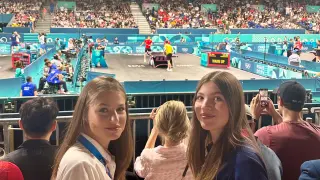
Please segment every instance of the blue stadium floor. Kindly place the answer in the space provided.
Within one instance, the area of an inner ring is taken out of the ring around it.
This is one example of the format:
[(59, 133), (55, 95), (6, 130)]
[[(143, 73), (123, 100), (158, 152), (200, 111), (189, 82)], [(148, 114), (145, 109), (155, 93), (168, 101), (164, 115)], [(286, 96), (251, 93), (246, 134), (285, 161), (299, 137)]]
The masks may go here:
[(169, 72), (164, 68), (157, 68), (155, 69), (146, 63), (143, 62), (143, 55), (136, 55), (114, 54), (107, 54), (106, 57), (109, 68), (93, 68), (92, 71), (106, 73), (116, 74), (116, 79), (122, 82), (125, 81), (137, 81), (141, 80), (146, 81), (162, 81), (163, 79), (170, 80), (199, 80), (206, 74), (210, 72), (220, 70), (229, 72), (236, 76), (240, 80), (245, 80), (253, 78), (258, 79), (267, 79), (261, 76), (237, 69), (231, 67), (227, 69), (221, 68), (209, 68), (200, 66), (200, 58), (194, 55), (188, 54), (178, 54), (179, 57), (173, 58), (174, 64), (174, 68), (173, 72)]

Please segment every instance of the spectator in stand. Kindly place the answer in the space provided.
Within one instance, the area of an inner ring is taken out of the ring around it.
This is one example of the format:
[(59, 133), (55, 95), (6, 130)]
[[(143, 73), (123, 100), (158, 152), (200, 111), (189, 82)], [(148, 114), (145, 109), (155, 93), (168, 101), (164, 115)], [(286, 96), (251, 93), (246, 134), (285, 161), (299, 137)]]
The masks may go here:
[(20, 128), (23, 130), (26, 141), (18, 147), (18, 149), (8, 154), (4, 157), (3, 161), (8, 161), (13, 163), (17, 165), (20, 169), (23, 175), (25, 180), (33, 180), (37, 179), (46, 180), (50, 180), (52, 172), (52, 167), (54, 160), (57, 147), (50, 145), (49, 141), (53, 131), (55, 130), (57, 125), (56, 118), (58, 114), (59, 110), (57, 105), (52, 99), (46, 98), (38, 97), (33, 99), (29, 100), (22, 105), (19, 112), (21, 119), (19, 123)]
[[(261, 151), (262, 156), (265, 163), (268, 175), (268, 178), (271, 180), (281, 180), (282, 174), (283, 174), (283, 170), (282, 165), (280, 160), (277, 156), (274, 151), (265, 145), (256, 137), (255, 137), (257, 141), (259, 147)], [(253, 132), (255, 132), (256, 124), (256, 123), (252, 116), (250, 107), (247, 105), (245, 105), (246, 111), (246, 115), (250, 126)]]
[(100, 0), (77, 0), (77, 11), (73, 11), (65, 9), (61, 9), (57, 11), (54, 17), (54, 22), (52, 23), (52, 27), (68, 27), (93, 28), (137, 28), (137, 24), (135, 22), (132, 14), (130, 8), (130, 3), (123, 1), (114, 1), (108, 0), (101, 4)]
[(298, 179), (300, 174), (300, 167), (302, 163), (306, 161), (320, 158), (320, 127), (302, 120), (302, 110), (305, 102), (306, 94), (306, 90), (302, 85), (295, 81), (288, 81), (281, 84), (277, 92), (278, 97), (277, 101), (280, 115), (275, 109), (271, 100), (269, 99), (266, 107), (262, 107), (258, 95), (252, 100), (251, 107), (251, 111), (253, 115), (253, 119), (259, 119), (264, 108), (272, 117), (276, 125), (264, 127), (258, 130), (255, 134), (261, 142), (273, 150), (282, 162), (283, 170), (283, 180), (289, 180)]
[(53, 169), (52, 179), (61, 180), (72, 180), (76, 179), (87, 180), (101, 179), (106, 180), (124, 180), (126, 171), (132, 161), (133, 149), (134, 148), (131, 129), (131, 121), (129, 118), (128, 107), (125, 90), (121, 84), (116, 80), (110, 77), (106, 77), (100, 76), (89, 82), (84, 88), (79, 96), (74, 112), (64, 140), (58, 152)]
[(8, 0), (4, 0), (0, 2), (0, 14), (14, 14), (14, 19), (11, 25), (13, 27), (30, 27), (33, 31), (34, 29), (34, 25), (38, 18), (39, 18), (40, 12), (40, 6), (43, 4), (37, 0), (16, 0), (12, 1)]
[(0, 174), (1, 180), (24, 180), (23, 176), (19, 168), (14, 164), (10, 162), (2, 161), (0, 161)]
[(159, 2), (160, 3), (160, 7), (158, 11), (147, 9), (145, 13), (146, 15), (147, 20), (151, 26), (151, 28), (203, 28), (210, 27), (210, 23), (206, 22), (201, 11), (199, 6), (194, 7), (192, 3), (188, 3), (186, 0), (168, 1), (164, 0)]
[(37, 88), (35, 84), (33, 83), (32, 82), (32, 77), (28, 76), (26, 79), (26, 83), (24, 83), (21, 87), (21, 91), (20, 96), (37, 96)]
[[(137, 157), (134, 167), (135, 170), (138, 175), (146, 180), (176, 179), (192, 180), (193, 176), (190, 170), (184, 173), (187, 162), (186, 151), (187, 147), (184, 141), (189, 135), (190, 124), (185, 105), (181, 102), (175, 101), (168, 101), (162, 105), (157, 109), (153, 109), (150, 117), (154, 122), (154, 126), (144, 149), (139, 157)], [(164, 144), (155, 148), (156, 140), (159, 134)]]
[(191, 131), (188, 147), (188, 162), (193, 174), (196, 179), (234, 179), (257, 180), (267, 180), (268, 177), (265, 165), (261, 157), (259, 147), (248, 124), (245, 107), (244, 96), (241, 85), (235, 76), (227, 72), (219, 71), (215, 71), (204, 76), (200, 81), (197, 87), (193, 102), (193, 117), (191, 125), (193, 127)]

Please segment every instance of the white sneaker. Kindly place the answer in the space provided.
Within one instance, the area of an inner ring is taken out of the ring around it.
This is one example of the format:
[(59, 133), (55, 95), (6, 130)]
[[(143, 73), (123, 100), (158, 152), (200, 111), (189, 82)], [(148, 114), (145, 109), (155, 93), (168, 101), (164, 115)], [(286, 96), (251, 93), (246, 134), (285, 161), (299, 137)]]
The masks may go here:
[(168, 69), (167, 67), (167, 71), (170, 71), (169, 67)]
[(172, 72), (172, 68), (168, 70), (168, 71)]

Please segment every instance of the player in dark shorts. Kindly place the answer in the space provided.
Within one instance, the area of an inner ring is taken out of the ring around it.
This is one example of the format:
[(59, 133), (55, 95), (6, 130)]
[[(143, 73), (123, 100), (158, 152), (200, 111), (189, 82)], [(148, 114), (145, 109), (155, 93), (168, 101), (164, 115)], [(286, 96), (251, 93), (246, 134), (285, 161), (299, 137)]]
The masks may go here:
[(144, 43), (145, 45), (145, 49), (144, 58), (144, 62), (146, 62), (146, 58), (147, 52), (151, 52), (151, 46), (153, 42), (152, 41), (149, 35), (146, 40), (141, 44), (141, 47)]
[(173, 67), (172, 57), (173, 53), (173, 47), (168, 43), (166, 43), (164, 47), (164, 52), (166, 56), (166, 58), (168, 65), (167, 71), (172, 71)]

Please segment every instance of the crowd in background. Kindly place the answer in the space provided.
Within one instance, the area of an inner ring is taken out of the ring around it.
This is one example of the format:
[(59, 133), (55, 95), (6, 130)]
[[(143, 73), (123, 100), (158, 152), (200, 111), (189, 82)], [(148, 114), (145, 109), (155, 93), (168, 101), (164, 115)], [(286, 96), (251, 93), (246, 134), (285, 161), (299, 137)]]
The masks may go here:
[[(301, 25), (308, 25), (309, 29), (315, 30), (319, 29), (317, 17), (320, 17), (316, 14), (307, 14), (306, 9), (306, 5), (316, 5), (318, 2), (308, 1), (286, 1), (270, 0), (258, 3), (250, 0), (244, 1), (227, 1), (220, 2), (218, 12), (209, 12), (209, 19), (211, 19), (216, 26), (224, 30), (227, 30), (231, 28), (265, 28), (288, 29), (294, 29), (301, 28)], [(258, 4), (264, 5), (264, 8), (259, 8)], [(310, 18), (304, 18), (305, 16)]]
[(318, 13), (310, 13), (312, 14), (305, 13), (297, 14), (295, 18), (297, 23), (307, 30), (312, 31), (315, 33), (319, 33), (320, 31), (320, 12), (316, 12)]
[(161, 5), (158, 10), (146, 8), (145, 12), (146, 18), (152, 28), (210, 28), (211, 25), (204, 16), (204, 13), (201, 12), (199, 4), (197, 2), (197, 6), (194, 6), (193, 3), (188, 3), (187, 1), (183, 0), (169, 1), (171, 0), (164, 0), (160, 1), (155, 1)]
[[(303, 28), (318, 33), (320, 30), (320, 12), (314, 13), (307, 13), (306, 9), (306, 5), (320, 5), (319, 1), (313, 0), (297, 1), (299, 0), (262, 0), (258, 1), (250, 0), (237, 1), (229, 0), (196, 0), (191, 3), (186, 0), (178, 0), (174, 1), (168, 0), (147, 0), (142, 3), (156, 3), (160, 5), (158, 9), (148, 8), (144, 10), (145, 15), (152, 29), (161, 28), (217, 28), (225, 33), (231, 28), (265, 28), (288, 29)], [(56, 9), (51, 27), (68, 27), (97, 28), (137, 28), (138, 26), (134, 19), (130, 9), (130, 2), (124, 1), (84, 0), (86, 1), (76, 0), (76, 9), (69, 10), (63, 7)], [(6, 0), (0, 2), (0, 14), (15, 14), (15, 18), (11, 25), (13, 27), (30, 27), (33, 29), (36, 22), (41, 16), (40, 10), (43, 3), (36, 0), (14, 0), (12, 1)], [(201, 4), (217, 4), (217, 12), (201, 10)], [(260, 7), (256, 5), (264, 5), (264, 9)]]
[[(197, 0), (190, 3), (185, 0), (172, 1), (162, 0), (149, 0), (144, 3), (156, 3), (160, 5), (159, 10), (146, 8), (145, 12), (147, 20), (151, 26), (151, 28), (207, 28), (216, 27), (223, 31), (223, 33), (228, 33), (229, 28), (264, 28), (287, 29), (305, 28), (319, 33), (320, 25), (320, 18), (319, 13), (308, 14), (306, 11), (306, 5), (318, 5), (320, 2), (313, 0), (300, 1), (294, 0), (283, 1), (277, 0), (262, 0), (258, 1), (250, 0), (237, 1), (229, 0), (222, 1), (220, 0)], [(201, 4), (217, 4), (217, 11), (215, 12), (210, 10), (206, 11), (201, 11)]]
[(13, 27), (31, 27), (33, 30), (35, 22), (40, 18), (40, 11), (42, 4), (43, 3), (36, 0), (14, 0), (8, 1), (10, 0), (0, 1), (0, 14), (14, 14), (14, 19), (11, 25)]
[(69, 27), (74, 28), (72, 27), (91, 28), (136, 28), (138, 27), (134, 20), (130, 9), (130, 5), (128, 2), (110, 1), (105, 1), (101, 2), (100, 0), (90, 1), (76, 1), (76, 10), (70, 10), (63, 8), (57, 9), (53, 19), (52, 27)]

